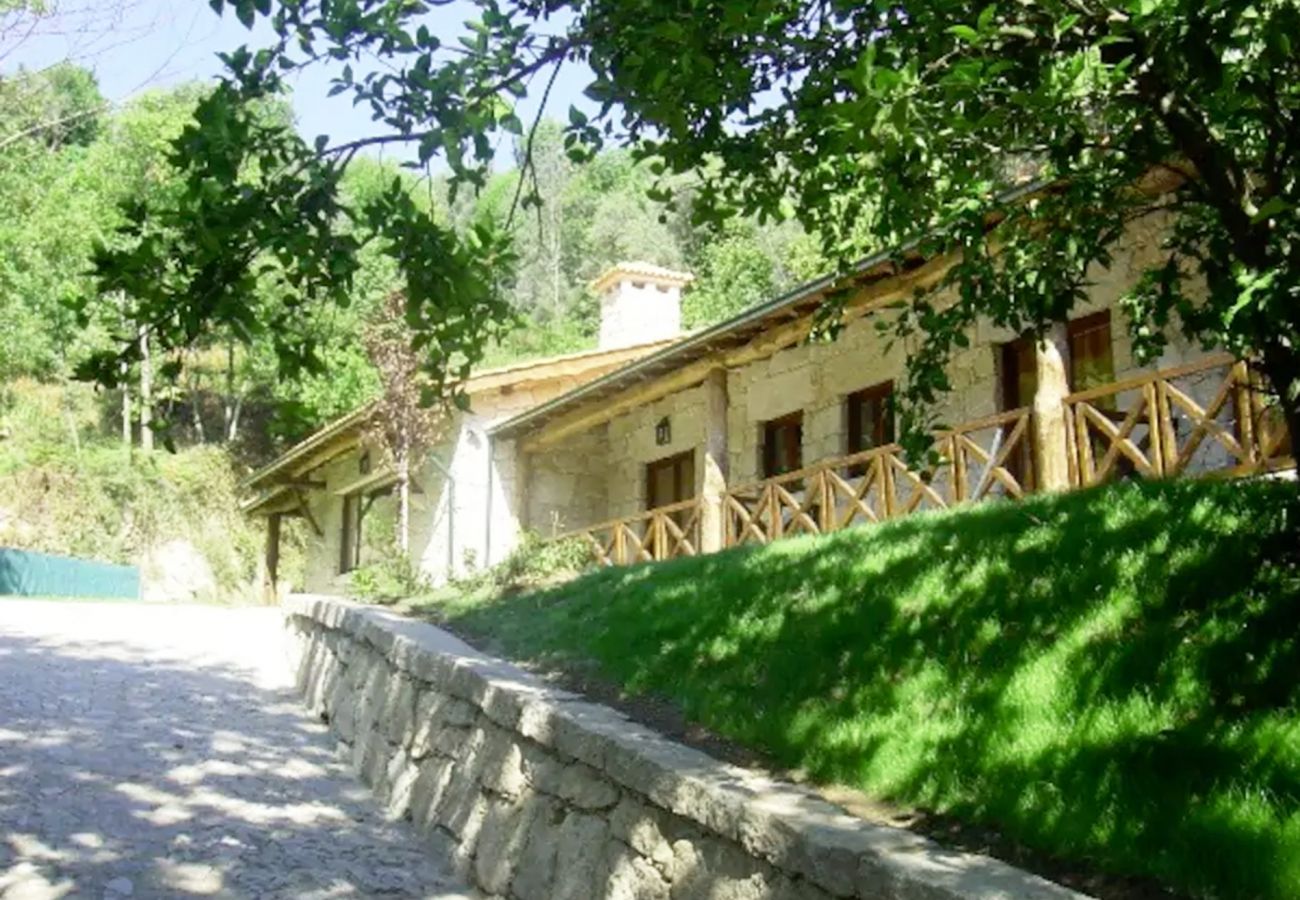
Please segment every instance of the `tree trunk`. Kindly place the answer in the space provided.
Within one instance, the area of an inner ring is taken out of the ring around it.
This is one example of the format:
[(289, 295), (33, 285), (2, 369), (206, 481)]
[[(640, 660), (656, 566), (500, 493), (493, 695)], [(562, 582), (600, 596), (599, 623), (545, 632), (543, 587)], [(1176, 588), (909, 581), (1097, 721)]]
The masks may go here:
[(140, 405), (141, 447), (146, 451), (152, 451), (154, 447), (154, 437), (152, 427), (153, 410), (152, 369), (148, 331), (143, 325), (139, 331), (139, 339), (141, 356), (140, 371)]
[(242, 394), (233, 399), (233, 404), (228, 408), (225, 438), (227, 443), (231, 443), (235, 441), (238, 435), (238, 430), (242, 412), (243, 398)]
[(80, 438), (72, 402), (66, 382), (63, 387), (61, 404), (69, 431), (75, 456), (79, 458), (81, 449)]
[(228, 341), (227, 346), (225, 382), (226, 387), (223, 405), (224, 415), (224, 423), (223, 432), (227, 442), (232, 441), (237, 431), (237, 421), (239, 413), (236, 407), (234, 384), (234, 341)]
[(121, 368), (122, 375), (121, 386), (122, 393), (121, 416), (121, 426), (123, 443), (128, 449), (132, 447), (132, 428), (131, 397), (128, 374), (128, 368), (124, 362)]
[(189, 399), (191, 410), (192, 423), (195, 433), (196, 441), (200, 444), (206, 444), (206, 437), (201, 406), (201, 400), (199, 392), (196, 387), (191, 386)]
[(397, 463), (399, 512), (398, 533), (399, 549), (403, 557), (409, 557), (410, 539), (410, 467), (409, 463), (410, 451), (409, 440), (404, 431), (399, 446)]
[(1300, 389), (1300, 360), (1296, 359), (1291, 351), (1281, 347), (1269, 346), (1263, 350), (1263, 369), (1277, 398), (1283, 416), (1292, 454), (1300, 450), (1300, 396), (1296, 396)]

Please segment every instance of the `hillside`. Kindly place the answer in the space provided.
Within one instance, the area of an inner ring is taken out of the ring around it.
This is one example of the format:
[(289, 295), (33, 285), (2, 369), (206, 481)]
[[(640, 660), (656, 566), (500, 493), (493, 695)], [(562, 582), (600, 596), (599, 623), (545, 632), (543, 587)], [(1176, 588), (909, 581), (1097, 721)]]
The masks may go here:
[[(100, 418), (105, 407), (101, 399), (85, 386), (63, 388), (18, 381), (5, 387), (0, 405), (0, 545), (115, 563), (140, 565), (147, 586), (169, 585), (168, 590), (198, 599), (230, 601), (255, 597), (257, 566), (263, 540), (259, 525), (239, 514), (237, 492), (239, 467), (223, 447), (205, 446), (149, 453), (125, 447), (118, 438), (109, 436)], [(293, 532), (286, 532), (288, 577), (301, 565)]]
[(421, 610), (501, 652), (611, 683), (629, 694), (668, 700), (689, 719), (816, 780), (860, 789), (877, 798), (987, 827), (1042, 855), (1115, 875), (1151, 878), (1193, 897), (1284, 898), (1300, 896), (1300, 590), (1294, 539), (1300, 500), (1293, 483), (1133, 483), (1128, 485), (899, 520), (885, 525), (660, 564), (594, 572), (565, 584), (509, 596), (484, 584), (427, 600)]

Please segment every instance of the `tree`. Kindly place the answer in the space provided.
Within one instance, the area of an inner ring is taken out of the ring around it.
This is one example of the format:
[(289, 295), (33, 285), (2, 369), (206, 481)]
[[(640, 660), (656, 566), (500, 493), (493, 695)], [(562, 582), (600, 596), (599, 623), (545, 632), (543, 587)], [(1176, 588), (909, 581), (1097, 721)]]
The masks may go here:
[(398, 505), (396, 550), (405, 558), (409, 553), (411, 464), (415, 454), (432, 446), (445, 435), (447, 423), (441, 409), (428, 402), (422, 393), (427, 390), (427, 383), (421, 371), (421, 357), (412, 348), (412, 340), (404, 321), (405, 305), (399, 294), (390, 294), (383, 308), (366, 329), (366, 348), (382, 379), (382, 389), (366, 428), (390, 457), (397, 475), (396, 489)]
[[(1300, 438), (1300, 59), (1292, 37), (1300, 32), (1300, 10), (1292, 0), (1027, 0), (972, 6), (953, 0), (761, 0), (617, 0), (476, 0), (478, 18), (456, 44), (447, 47), (421, 18), (442, 4), (391, 0), (327, 3), (310, 0), (211, 0), (251, 25), (262, 16), (279, 39), (264, 51), (235, 51), (205, 116), (177, 145), (191, 180), (185, 208), (196, 223), (183, 242), (102, 260), (108, 285), (152, 269), (162, 254), (197, 253), (205, 280), (163, 278), (153, 296), (153, 315), (195, 323), (194, 328), (164, 332), (177, 341), (202, 324), (241, 319), (238, 289), (259, 246), (290, 256), (305, 297), (331, 299), (349, 273), (311, 211), (337, 204), (337, 173), (362, 146), (405, 143), (422, 163), (443, 154), (456, 187), (478, 188), (486, 182), (495, 131), (527, 135), (516, 101), (531, 90), (546, 97), (559, 67), (581, 61), (593, 73), (586, 94), (601, 106), (594, 116), (570, 109), (565, 142), (579, 156), (611, 140), (630, 145), (666, 179), (690, 173), (699, 179), (695, 216), (720, 221), (736, 214), (797, 219), (843, 272), (865, 251), (917, 241), (923, 253), (952, 255), (955, 304), (924, 296), (898, 321), (897, 333), (922, 332), (905, 391), (913, 403), (927, 404), (948, 386), (942, 364), (975, 316), (1038, 331), (1065, 316), (1084, 291), (1090, 265), (1104, 264), (1135, 218), (1177, 213), (1163, 262), (1130, 298), (1141, 346), (1151, 351), (1171, 327), (1258, 359), (1279, 395), (1293, 439)], [(347, 62), (331, 88), (374, 110), (376, 136), (344, 145), (292, 143), (246, 127), (240, 104), (281, 90), (283, 75), (324, 58)], [(491, 301), (481, 262), (501, 252), (495, 236), (479, 232), (472, 247), (455, 234), (429, 231), (445, 280), (435, 292), (407, 291), (412, 310), (448, 312), (466, 328), (414, 331), (435, 378), (481, 349), (472, 310)], [(280, 161), (279, 173), (253, 186), (254, 208), (276, 210), (273, 220), (252, 227), (253, 210), (214, 188), (232, 175), (233, 154), (270, 152)], [(1146, 178), (1164, 172), (1171, 190), (1143, 191)], [(359, 63), (373, 53), (389, 64), (375, 70)], [(1009, 190), (1031, 178), (1041, 187), (1026, 194)], [(824, 320), (834, 330), (836, 302), (832, 298)]]

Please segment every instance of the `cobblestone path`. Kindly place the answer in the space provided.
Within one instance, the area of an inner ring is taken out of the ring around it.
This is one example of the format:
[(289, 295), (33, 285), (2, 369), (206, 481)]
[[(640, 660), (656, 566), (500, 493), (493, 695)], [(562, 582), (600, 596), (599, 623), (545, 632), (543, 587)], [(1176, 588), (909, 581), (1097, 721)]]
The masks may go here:
[(467, 897), (427, 844), (406, 823), (385, 821), (366, 790), (335, 757), (328, 731), (305, 713), (290, 683), (281, 649), (278, 611), (267, 609), (17, 600), (0, 597), (0, 899), (189, 897), (312, 898), (389, 897), (450, 899)]

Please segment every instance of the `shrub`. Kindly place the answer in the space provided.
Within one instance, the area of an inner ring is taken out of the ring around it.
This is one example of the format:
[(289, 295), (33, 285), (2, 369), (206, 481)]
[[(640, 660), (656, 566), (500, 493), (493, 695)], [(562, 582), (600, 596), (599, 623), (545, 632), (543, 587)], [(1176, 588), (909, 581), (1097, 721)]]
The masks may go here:
[(500, 563), (468, 582), (472, 584), (483, 584), (499, 591), (508, 592), (565, 581), (591, 568), (595, 564), (591, 549), (583, 539), (575, 537), (548, 541), (533, 532), (525, 532), (518, 546)]
[(428, 590), (429, 585), (423, 574), (407, 555), (398, 552), (377, 561), (358, 567), (349, 576), (351, 588), (358, 598), (382, 604), (389, 604), (416, 596)]

